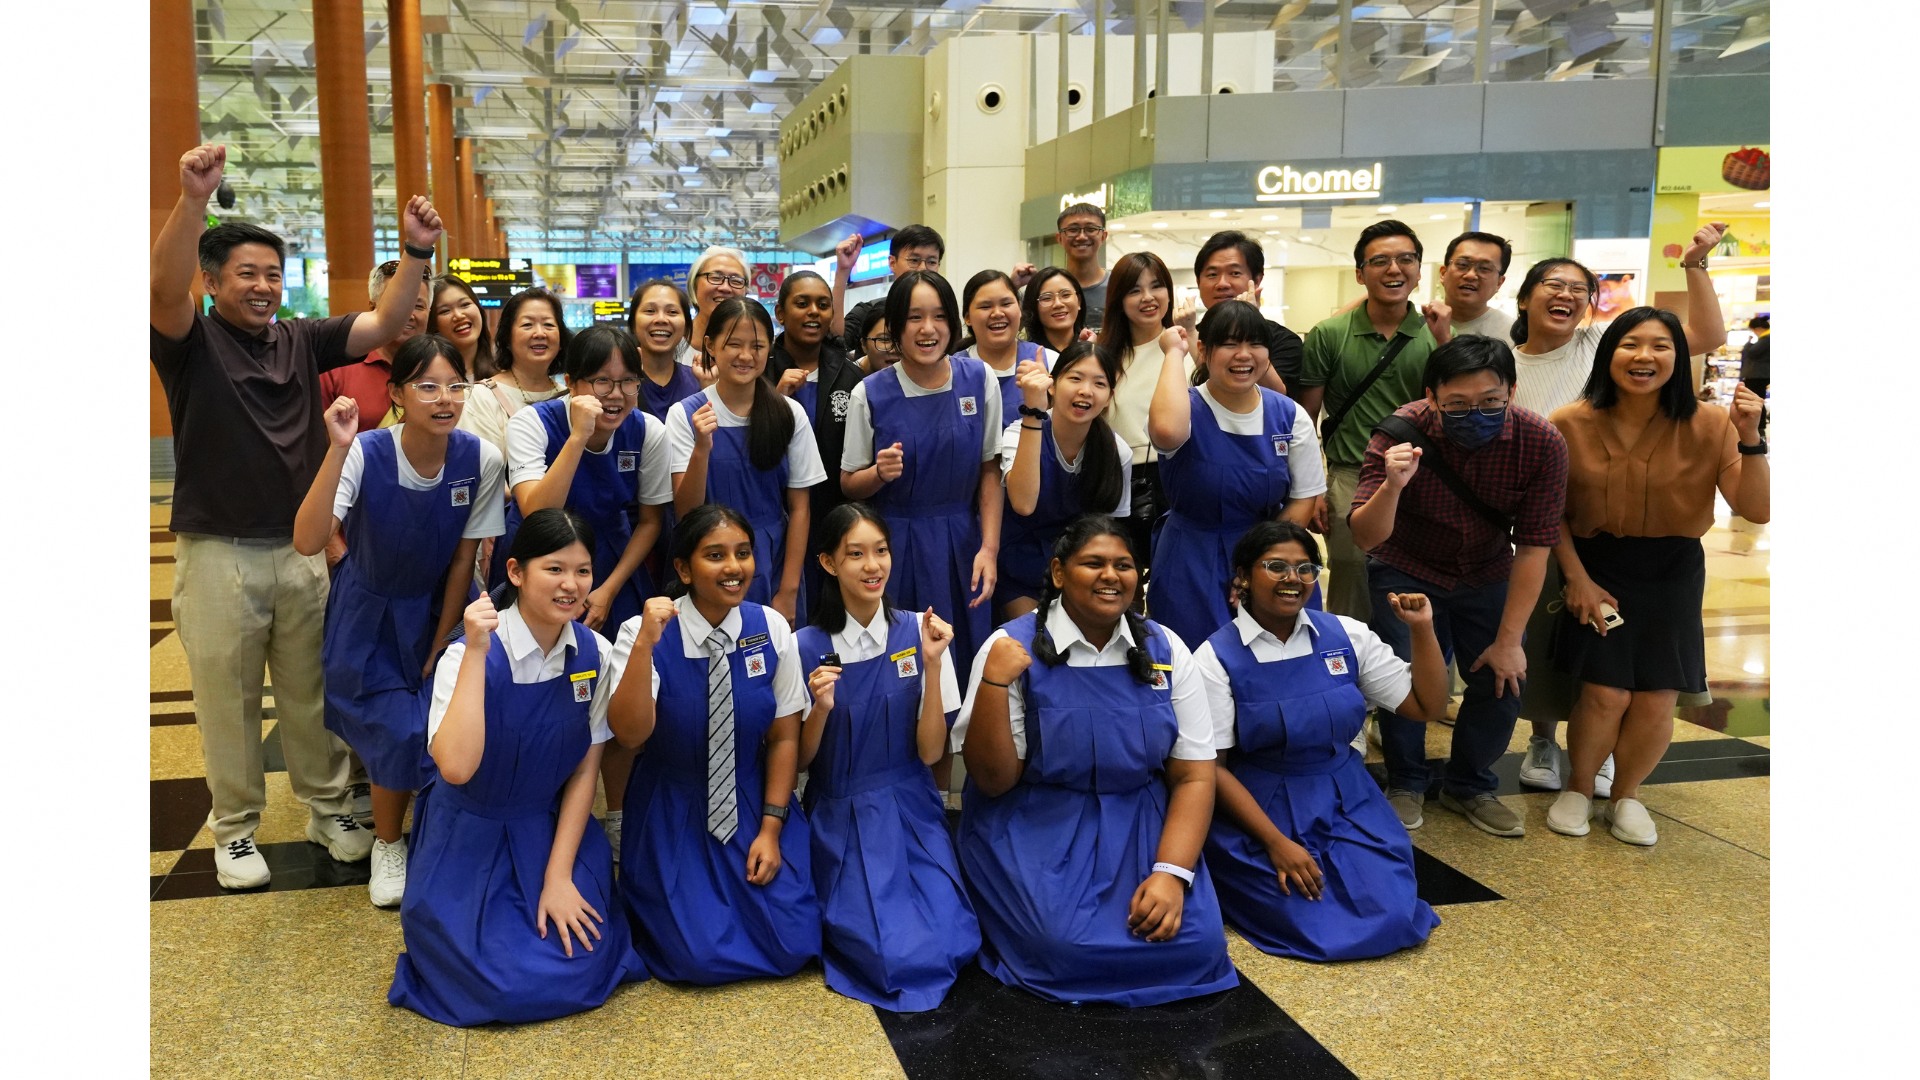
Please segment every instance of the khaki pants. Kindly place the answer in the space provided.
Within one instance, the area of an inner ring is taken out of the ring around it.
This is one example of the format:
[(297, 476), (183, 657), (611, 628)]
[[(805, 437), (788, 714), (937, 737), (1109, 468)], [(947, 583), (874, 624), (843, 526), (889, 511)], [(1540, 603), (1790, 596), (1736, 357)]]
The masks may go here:
[(207, 781), (213, 801), (208, 821), (218, 845), (254, 834), (266, 803), (260, 710), (266, 671), (271, 669), (281, 743), (293, 793), (317, 816), (351, 813), (347, 792), (348, 756), (345, 745), (323, 726), (322, 630), (330, 581), (323, 556), (299, 556), (290, 542), (182, 534), (177, 537), (172, 611), (188, 662)]
[(1366, 622), (1371, 620), (1371, 603), (1366, 570), (1366, 555), (1355, 544), (1346, 520), (1359, 480), (1359, 467), (1328, 462), (1327, 466), (1329, 525), (1326, 537), (1328, 580), (1323, 590), (1323, 604), (1327, 612)]

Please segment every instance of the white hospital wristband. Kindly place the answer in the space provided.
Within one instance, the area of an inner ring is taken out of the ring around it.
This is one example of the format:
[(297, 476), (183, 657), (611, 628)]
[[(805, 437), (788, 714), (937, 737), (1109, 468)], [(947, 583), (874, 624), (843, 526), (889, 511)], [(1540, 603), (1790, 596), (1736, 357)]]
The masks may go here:
[(1187, 888), (1192, 888), (1194, 881), (1194, 872), (1177, 865), (1165, 862), (1156, 862), (1152, 867), (1152, 872), (1159, 872), (1168, 874), (1182, 880)]

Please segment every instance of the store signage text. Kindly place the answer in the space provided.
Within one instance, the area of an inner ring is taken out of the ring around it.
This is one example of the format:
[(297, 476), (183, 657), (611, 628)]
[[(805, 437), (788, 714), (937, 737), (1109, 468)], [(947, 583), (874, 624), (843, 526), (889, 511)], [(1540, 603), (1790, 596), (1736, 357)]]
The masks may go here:
[(1070, 206), (1080, 203), (1086, 203), (1098, 207), (1104, 211), (1108, 209), (1108, 185), (1103, 184), (1091, 192), (1078, 194), (1072, 193), (1062, 194), (1060, 201), (1060, 210), (1064, 211)]
[(1339, 168), (1302, 172), (1294, 170), (1290, 165), (1270, 165), (1260, 170), (1256, 177), (1257, 201), (1267, 202), (1379, 198), (1383, 179), (1381, 163), (1376, 162), (1371, 168), (1349, 169)]

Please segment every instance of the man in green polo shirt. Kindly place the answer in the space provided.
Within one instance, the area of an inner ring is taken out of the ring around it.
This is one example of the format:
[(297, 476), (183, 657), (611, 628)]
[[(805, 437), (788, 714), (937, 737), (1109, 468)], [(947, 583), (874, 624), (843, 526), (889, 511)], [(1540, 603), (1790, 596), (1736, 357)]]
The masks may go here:
[[(1363, 456), (1374, 424), (1401, 406), (1423, 397), (1422, 377), (1429, 354), (1448, 339), (1448, 308), (1438, 300), (1423, 311), (1409, 301), (1420, 281), (1422, 245), (1412, 229), (1398, 220), (1383, 220), (1363, 229), (1355, 248), (1356, 278), (1368, 294), (1363, 304), (1317, 323), (1305, 337), (1298, 400), (1310, 415), (1321, 415), (1321, 436), (1328, 474), (1326, 534), (1329, 570), (1324, 600), (1327, 611), (1366, 622), (1371, 614), (1364, 553), (1355, 545), (1347, 522)], [(1397, 342), (1397, 350), (1379, 377), (1368, 379)]]

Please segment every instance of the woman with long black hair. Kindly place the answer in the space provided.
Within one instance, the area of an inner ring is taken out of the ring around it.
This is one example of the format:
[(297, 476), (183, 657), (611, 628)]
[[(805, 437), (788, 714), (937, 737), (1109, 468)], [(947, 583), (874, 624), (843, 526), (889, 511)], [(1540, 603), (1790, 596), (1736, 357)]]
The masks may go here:
[[(1097, 343), (1117, 358), (1121, 372), (1115, 387), (1109, 422), (1132, 450), (1131, 490), (1126, 524), (1143, 574), (1150, 570), (1153, 527), (1168, 508), (1160, 477), (1160, 457), (1147, 435), (1148, 414), (1165, 358), (1161, 336), (1172, 324), (1172, 280), (1166, 264), (1152, 252), (1136, 252), (1120, 257), (1110, 272), (1107, 308)], [(1192, 374), (1193, 362), (1183, 353), (1178, 363), (1182, 380)]]
[(1022, 300), (1021, 330), (1025, 340), (1042, 345), (1057, 353), (1063, 352), (1074, 342), (1088, 338), (1088, 320), (1084, 295), (1081, 286), (1071, 273), (1059, 267), (1047, 267), (1039, 270), (1027, 284)]

